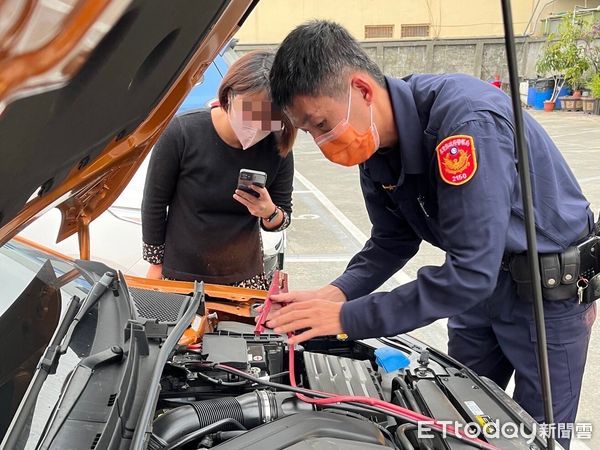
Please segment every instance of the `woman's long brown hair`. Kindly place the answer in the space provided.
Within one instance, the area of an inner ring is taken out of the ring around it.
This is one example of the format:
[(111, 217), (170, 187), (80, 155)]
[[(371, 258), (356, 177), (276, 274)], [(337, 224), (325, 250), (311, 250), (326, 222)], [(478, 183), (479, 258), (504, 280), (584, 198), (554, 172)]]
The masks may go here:
[[(269, 74), (274, 58), (274, 54), (267, 51), (252, 51), (242, 56), (232, 64), (221, 82), (218, 93), (220, 105), (225, 111), (229, 111), (229, 102), (232, 95), (252, 94), (265, 91), (270, 99), (270, 93)], [(297, 134), (297, 130), (285, 114), (281, 111), (282, 131), (274, 132), (277, 138), (279, 154), (284, 158), (291, 150)]]

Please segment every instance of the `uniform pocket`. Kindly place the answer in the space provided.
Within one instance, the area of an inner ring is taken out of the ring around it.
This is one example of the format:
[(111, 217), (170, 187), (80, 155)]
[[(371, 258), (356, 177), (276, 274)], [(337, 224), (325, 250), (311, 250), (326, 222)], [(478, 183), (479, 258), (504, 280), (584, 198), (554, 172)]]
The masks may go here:
[[(595, 304), (588, 304), (586, 305), (575, 305), (577, 311), (568, 313), (564, 316), (552, 317), (546, 317), (545, 322), (546, 336), (548, 344), (567, 344), (577, 342), (583, 339), (588, 339), (591, 329), (596, 317), (596, 309)], [(531, 342), (537, 342), (537, 336), (535, 324), (532, 320), (530, 323), (530, 332)], [(577, 300), (571, 300), (564, 303), (575, 303)]]
[[(581, 309), (574, 314), (564, 317), (552, 318), (546, 321), (547, 344), (553, 403), (555, 411), (555, 416), (559, 422), (570, 418), (569, 413), (573, 403), (578, 401), (584, 371), (587, 357), (591, 329), (596, 316), (596, 307), (594, 303), (589, 305), (578, 305)], [(531, 345), (536, 345), (537, 341), (535, 324), (530, 323)], [(534, 352), (536, 360), (532, 361), (537, 369), (539, 358), (536, 346)]]

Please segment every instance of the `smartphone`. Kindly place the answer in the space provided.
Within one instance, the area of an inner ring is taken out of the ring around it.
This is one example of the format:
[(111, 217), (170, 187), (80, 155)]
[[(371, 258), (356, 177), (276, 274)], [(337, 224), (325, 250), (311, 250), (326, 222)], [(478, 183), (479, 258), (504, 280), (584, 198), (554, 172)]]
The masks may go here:
[(237, 188), (238, 189), (253, 195), (258, 198), (260, 195), (256, 192), (249, 187), (252, 185), (264, 188), (266, 185), (267, 175), (265, 172), (252, 170), (248, 169), (241, 169), (239, 173)]

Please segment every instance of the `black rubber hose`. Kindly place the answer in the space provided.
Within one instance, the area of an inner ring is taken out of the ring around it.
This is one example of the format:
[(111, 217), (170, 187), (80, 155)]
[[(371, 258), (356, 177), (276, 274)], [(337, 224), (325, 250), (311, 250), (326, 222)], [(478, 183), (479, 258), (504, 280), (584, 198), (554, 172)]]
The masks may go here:
[(413, 393), (410, 389), (407, 384), (401, 377), (396, 377), (393, 379), (393, 383), (397, 383), (400, 387), (400, 390), (404, 395), (409, 404), (410, 408), (414, 411), (418, 413), (422, 412), (418, 405)]
[[(197, 415), (198, 427), (204, 427), (216, 422), (221, 419), (230, 418), (234, 419), (241, 423), (249, 422), (244, 419), (244, 413), (239, 400), (232, 397), (221, 398), (199, 401), (191, 403), (191, 406), (195, 411)], [(251, 423), (247, 426), (254, 426), (258, 424)], [(254, 400), (253, 397), (250, 401)]]
[[(409, 409), (406, 401), (405, 398), (400, 389), (395, 389), (393, 392), (393, 397), (398, 405), (404, 408)], [(393, 400), (392, 403), (394, 402)]]
[(406, 434), (407, 431), (416, 429), (417, 427), (413, 424), (408, 423), (398, 426), (395, 432), (402, 450), (414, 450), (414, 447)]
[(244, 423), (244, 415), (240, 404), (234, 397), (226, 397), (222, 398), (200, 401), (172, 409), (159, 417), (154, 421), (153, 428), (153, 436), (166, 445), (168, 445), (194, 430), (200, 429), (224, 419), (230, 418), (235, 420), (240, 423)]
[(153, 432), (151, 438), (151, 450), (165, 447), (182, 437), (194, 431), (208, 426), (221, 420), (231, 418), (249, 429), (287, 415), (306, 410), (313, 410), (312, 406), (297, 399), (293, 394), (286, 392), (274, 392), (263, 390), (248, 393), (235, 397), (228, 397), (199, 401), (175, 408), (158, 417), (153, 424)]
[(166, 450), (173, 450), (195, 440), (226, 427), (234, 427), (240, 430), (246, 430), (239, 422), (234, 419), (229, 418), (225, 418), (202, 428), (191, 432), (180, 438), (163, 449)]

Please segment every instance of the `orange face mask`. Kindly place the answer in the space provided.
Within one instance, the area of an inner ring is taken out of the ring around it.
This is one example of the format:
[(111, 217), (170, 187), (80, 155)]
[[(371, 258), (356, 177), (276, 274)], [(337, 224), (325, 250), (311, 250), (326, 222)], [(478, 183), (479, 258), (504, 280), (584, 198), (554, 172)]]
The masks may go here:
[(379, 134), (373, 121), (372, 105), (369, 105), (371, 118), (371, 124), (368, 130), (360, 134), (349, 122), (352, 95), (350, 89), (349, 96), (347, 117), (339, 123), (330, 131), (316, 138), (315, 142), (319, 147), (326, 158), (335, 163), (346, 166), (351, 166), (359, 164), (365, 161), (371, 157), (380, 146)]

